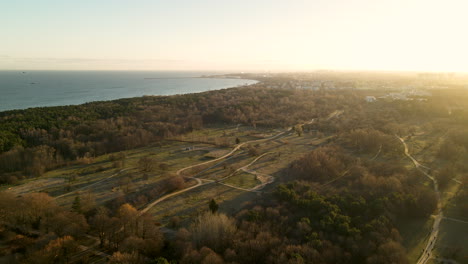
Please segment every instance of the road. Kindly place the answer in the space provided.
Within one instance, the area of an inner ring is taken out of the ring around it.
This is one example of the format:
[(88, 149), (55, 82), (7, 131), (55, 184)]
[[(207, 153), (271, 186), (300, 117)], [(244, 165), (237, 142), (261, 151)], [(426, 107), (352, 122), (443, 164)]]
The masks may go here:
[(432, 181), (437, 198), (438, 208), (437, 207), (438, 212), (435, 216), (434, 221), (431, 232), (429, 235), (429, 238), (420, 258), (418, 259), (417, 264), (424, 264), (428, 262), (432, 257), (432, 252), (436, 244), (437, 238), (439, 231), (440, 223), (443, 218), (443, 213), (441, 203), (440, 192), (439, 192), (437, 180), (432, 176), (427, 173), (424, 169), (431, 169), (421, 164), (413, 157), (409, 153), (407, 145), (403, 138), (399, 137), (400, 136), (395, 135), (402, 143), (404, 146), (404, 152), (407, 157), (411, 159), (416, 168)]

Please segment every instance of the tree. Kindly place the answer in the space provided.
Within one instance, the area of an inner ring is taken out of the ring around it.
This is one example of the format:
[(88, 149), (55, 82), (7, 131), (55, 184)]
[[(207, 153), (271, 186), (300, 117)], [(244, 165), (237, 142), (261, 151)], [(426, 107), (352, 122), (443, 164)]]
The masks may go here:
[(164, 171), (168, 170), (169, 168), (169, 164), (165, 163), (160, 163), (159, 166), (160, 169)]
[(137, 230), (138, 211), (131, 205), (127, 203), (125, 203), (119, 208), (118, 213), (119, 219), (120, 217), (121, 225), (123, 226), (125, 235), (126, 234), (134, 234)]
[(257, 156), (259, 155), (259, 151), (258, 148), (249, 145), (248, 150), (249, 155), (253, 156)]
[(212, 200), (209, 203), (209, 207), (211, 211), (213, 214), (217, 212), (219, 207), (219, 206), (214, 199), (210, 199)]
[(405, 249), (398, 243), (391, 240), (381, 245), (380, 245), (375, 255), (371, 256), (367, 259), (367, 262), (373, 264), (396, 263), (400, 263), (404, 264), (408, 263)]
[(221, 252), (227, 248), (231, 243), (237, 229), (233, 219), (230, 218), (223, 214), (213, 214), (208, 212), (204, 214), (199, 216), (196, 221), (191, 227), (192, 237), (194, 243), (196, 247), (201, 248), (205, 246), (211, 248), (217, 252)]
[(142, 171), (146, 172), (150, 172), (154, 170), (157, 164), (156, 159), (152, 157), (148, 156), (146, 156), (139, 159), (138, 164), (141, 168)]
[(98, 207), (96, 213), (90, 220), (91, 227), (97, 232), (100, 242), (100, 247), (104, 246), (105, 237), (106, 237), (108, 229), (108, 224), (110, 221), (110, 219), (108, 215), (108, 210), (104, 207)]
[(81, 193), (80, 198), (81, 212), (84, 214), (88, 215), (92, 210), (96, 208), (96, 203), (95, 194), (92, 192), (88, 190), (87, 192)]
[(51, 241), (41, 250), (33, 253), (29, 259), (28, 259), (27, 263), (69, 263), (70, 257), (79, 250), (78, 245), (74, 239), (70, 236), (64, 236)]
[(437, 173), (436, 173), (435, 177), (441, 189), (445, 189), (448, 185), (450, 181), (456, 174), (456, 172), (453, 166), (447, 166), (445, 167)]
[(441, 146), (438, 152), (438, 157), (445, 160), (453, 162), (457, 161), (465, 155), (466, 151), (465, 147), (462, 145), (454, 143), (453, 140), (448, 139), (447, 138)]
[(133, 264), (142, 263), (142, 259), (141, 258), (137, 252), (127, 253), (122, 253), (118, 251), (116, 252), (114, 252), (112, 256), (109, 259), (108, 263), (111, 264)]
[(166, 258), (162, 257), (157, 257), (159, 258), (155, 259), (153, 263), (156, 264), (170, 264), (170, 263)]
[(25, 215), (25, 222), (24, 220), (21, 222), (30, 224), (34, 227), (39, 227), (45, 219), (53, 215), (58, 210), (58, 206), (55, 203), (54, 199), (45, 193), (32, 193), (24, 195), (22, 201), (24, 202), (23, 209), (18, 212)]
[(74, 237), (78, 237), (84, 235), (89, 227), (85, 218), (83, 215), (75, 212), (66, 211), (62, 211), (53, 215), (46, 224), (46, 228), (51, 231), (55, 232), (57, 235), (62, 236), (69, 235)]
[(296, 125), (294, 128), (295, 131), (299, 137), (302, 136), (303, 132), (303, 126), (301, 125)]
[(79, 195), (77, 196), (76, 196), (72, 204), (72, 211), (79, 213), (81, 213), (81, 200)]
[(167, 188), (171, 190), (180, 190), (184, 188), (185, 187), (185, 183), (184, 179), (180, 176), (176, 175), (171, 175), (169, 179), (167, 181)]
[(122, 252), (128, 253), (135, 252), (141, 252), (143, 248), (144, 243), (144, 239), (141, 238), (136, 236), (131, 235), (123, 240), (123, 241), (119, 246), (119, 250)]
[(131, 188), (129, 187), (133, 187), (132, 180), (128, 175), (127, 177), (119, 178), (119, 184), (120, 188), (122, 188), (125, 193), (127, 193), (129, 192)]

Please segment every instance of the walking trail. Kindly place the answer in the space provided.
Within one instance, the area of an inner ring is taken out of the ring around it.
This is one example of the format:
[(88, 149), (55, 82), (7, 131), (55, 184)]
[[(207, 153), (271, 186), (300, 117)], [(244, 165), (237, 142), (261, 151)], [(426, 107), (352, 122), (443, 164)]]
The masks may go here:
[(442, 210), (440, 194), (437, 181), (434, 177), (428, 174), (424, 169), (430, 170), (431, 169), (421, 164), (413, 157), (409, 153), (407, 145), (403, 138), (395, 136), (400, 140), (404, 146), (404, 152), (407, 157), (410, 158), (413, 163), (417, 169), (433, 182), (433, 187), (437, 197), (437, 213), (435, 216), (434, 221), (431, 232), (429, 235), (429, 238), (420, 258), (418, 259), (417, 264), (424, 264), (428, 262), (432, 257), (432, 252), (436, 244), (437, 238), (439, 231), (440, 223), (443, 218), (443, 214)]

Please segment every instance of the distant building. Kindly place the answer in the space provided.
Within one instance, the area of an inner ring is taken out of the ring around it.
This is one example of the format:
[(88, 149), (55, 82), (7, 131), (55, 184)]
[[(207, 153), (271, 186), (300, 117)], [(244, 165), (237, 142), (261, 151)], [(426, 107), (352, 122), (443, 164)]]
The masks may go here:
[(376, 97), (372, 96), (366, 96), (365, 100), (367, 101), (365, 102), (375, 102), (377, 100)]
[(410, 92), (410, 95), (417, 96), (428, 97), (432, 96), (432, 93), (428, 92), (430, 91), (418, 90), (414, 90)]
[(401, 93), (390, 93), (389, 96), (391, 98), (394, 100), (408, 100), (407, 96), (405, 95), (407, 94)]

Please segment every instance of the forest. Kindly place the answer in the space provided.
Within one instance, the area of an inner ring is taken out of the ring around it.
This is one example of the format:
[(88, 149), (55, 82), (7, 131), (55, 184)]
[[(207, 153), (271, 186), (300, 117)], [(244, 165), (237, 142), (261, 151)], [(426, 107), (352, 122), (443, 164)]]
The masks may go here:
[(329, 112), (337, 106), (344, 107), (351, 105), (360, 98), (355, 93), (343, 91), (339, 94), (326, 92), (309, 93), (305, 91), (276, 90), (259, 87), (249, 87), (167, 97), (151, 96), (103, 102), (95, 102), (82, 105), (39, 108), (1, 112), (0, 117), (0, 182), (12, 183), (23, 177), (38, 177), (48, 170), (99, 155), (140, 147), (153, 142), (212, 124), (241, 124), (268, 127), (286, 127)]
[[(435, 91), (428, 101), (383, 101), (368, 104), (363, 98), (370, 91), (350, 90), (321, 90), (317, 91), (270, 89), (258, 84), (252, 87), (238, 88), (169, 97), (151, 96), (72, 106), (37, 108), (0, 112), (0, 182), (6, 184), (14, 184), (27, 178), (36, 178), (51, 169), (85, 162), (100, 155), (136, 148), (216, 124), (223, 125), (241, 124), (258, 128), (282, 128), (293, 127), (296, 134), (334, 135), (326, 143), (299, 157), (281, 171), (277, 184), (266, 189), (256, 200), (248, 202), (232, 215), (223, 213), (222, 205), (213, 200), (206, 204), (206, 210), (189, 224), (182, 227), (176, 217), (168, 227), (161, 228), (151, 215), (137, 210), (138, 204), (132, 196), (101, 205), (92, 199), (77, 196), (70, 208), (61, 207), (47, 193), (31, 193), (19, 196), (0, 191), (0, 239), (6, 246), (0, 252), (11, 263), (91, 263), (95, 260), (79, 257), (88, 247), (79, 241), (87, 239), (99, 249), (98, 254), (111, 263), (409, 263), (399, 228), (399, 222), (427, 218), (437, 210), (437, 195), (422, 183), (424, 179), (419, 171), (403, 162), (403, 147), (396, 135), (414, 137), (421, 127), (432, 133), (445, 133), (441, 144), (436, 146), (434, 161), (442, 166), (434, 172), (442, 189), (448, 186), (455, 173), (468, 174), (468, 168), (464, 162), (468, 148), (468, 114), (463, 108), (447, 113), (446, 104), (458, 104), (468, 98), (459, 91)], [(184, 188), (184, 181), (180, 179), (162, 186), (168, 193)], [(139, 164), (144, 172), (153, 161), (142, 158)], [(463, 187), (456, 199), (466, 200), (467, 192)], [(342, 113), (333, 118), (328, 115), (335, 111)], [(160, 193), (154, 193), (148, 200), (156, 199)], [(113, 159), (120, 161), (119, 154), (114, 154)], [(252, 157), (260, 155), (251, 150)]]

